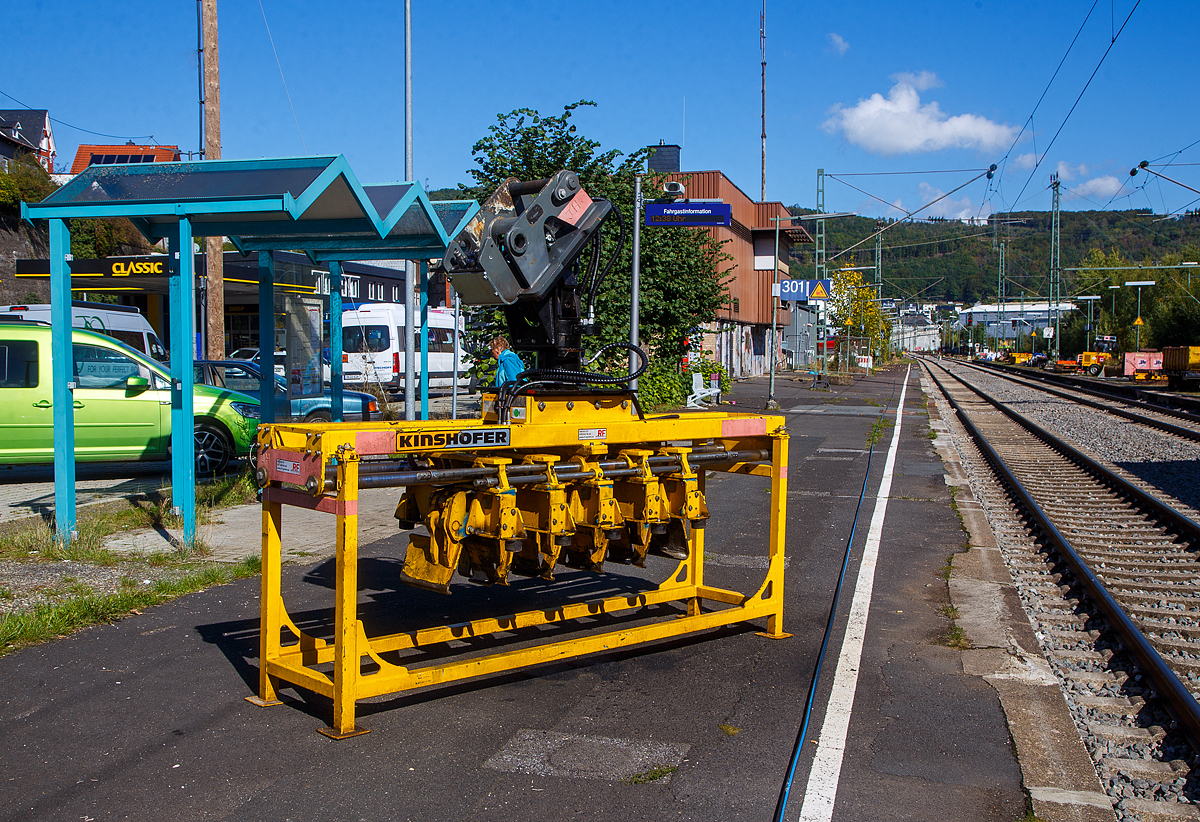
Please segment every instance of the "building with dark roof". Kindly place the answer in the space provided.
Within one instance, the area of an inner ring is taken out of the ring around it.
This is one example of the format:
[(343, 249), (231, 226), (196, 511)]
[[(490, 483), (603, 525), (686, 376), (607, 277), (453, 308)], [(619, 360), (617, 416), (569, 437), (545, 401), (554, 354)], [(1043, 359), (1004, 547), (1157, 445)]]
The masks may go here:
[(53, 173), (56, 150), (48, 110), (0, 110), (0, 167), (7, 167), (8, 162), (23, 153), (33, 154), (48, 173)]

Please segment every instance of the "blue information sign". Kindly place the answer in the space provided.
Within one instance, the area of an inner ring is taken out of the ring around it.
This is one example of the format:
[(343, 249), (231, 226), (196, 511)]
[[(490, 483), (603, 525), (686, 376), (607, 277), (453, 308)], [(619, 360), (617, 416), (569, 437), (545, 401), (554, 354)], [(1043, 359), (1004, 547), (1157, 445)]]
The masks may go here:
[(799, 279), (785, 279), (780, 282), (780, 300), (826, 300), (830, 299), (832, 288), (830, 279), (813, 280)]
[(645, 203), (645, 226), (650, 227), (731, 226), (732, 210), (731, 204), (719, 203), (675, 202), (671, 203)]

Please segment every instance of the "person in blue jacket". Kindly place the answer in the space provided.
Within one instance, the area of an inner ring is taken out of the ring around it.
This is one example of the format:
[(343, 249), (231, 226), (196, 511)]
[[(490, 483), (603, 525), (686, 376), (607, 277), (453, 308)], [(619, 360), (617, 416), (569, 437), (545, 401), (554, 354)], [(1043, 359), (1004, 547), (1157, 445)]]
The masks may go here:
[(494, 386), (498, 387), (509, 381), (515, 380), (518, 374), (526, 370), (525, 366), (517, 353), (512, 350), (506, 337), (498, 336), (491, 341), (490, 348), (491, 355), (498, 361), (494, 382)]

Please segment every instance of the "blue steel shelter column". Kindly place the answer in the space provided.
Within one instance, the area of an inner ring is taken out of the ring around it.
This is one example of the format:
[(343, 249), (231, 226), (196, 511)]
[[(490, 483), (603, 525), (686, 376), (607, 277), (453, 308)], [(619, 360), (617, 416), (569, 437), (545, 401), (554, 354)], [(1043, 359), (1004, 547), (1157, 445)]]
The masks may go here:
[(260, 422), (271, 423), (275, 422), (274, 345), (275, 322), (274, 301), (274, 263), (271, 251), (259, 251), (258, 262), (259, 295), (260, 379)]
[(172, 386), (171, 397), (172, 505), (180, 511), (184, 521), (184, 543), (190, 547), (195, 542), (195, 454), (193, 393), (195, 352), (194, 326), (195, 318), (195, 286), (192, 226), (186, 217), (180, 217), (175, 235), (171, 239), (169, 290), (171, 313), (171, 368)]
[(342, 302), (341, 286), (342, 282), (342, 271), (340, 262), (335, 260), (329, 263), (330, 298), (329, 302), (330, 322), (331, 396), (331, 418), (333, 422), (343, 422), (343, 361)]
[[(51, 345), (49, 374), (39, 366), (39, 380), (50, 378), (52, 385), (54, 451), (55, 515), (56, 539), (62, 542), (71, 541), (76, 529), (74, 416), (73, 399), (74, 377), (73, 373), (71, 277), (69, 267), (70, 233), (64, 219), (50, 219), (49, 224), (51, 283)], [(44, 355), (40, 359), (43, 364), (46, 360)]]
[(427, 261), (423, 259), (419, 261), (420, 316), (421, 328), (420, 356), (421, 374), (421, 420), (429, 420), (429, 382), (430, 378), (428, 360), (428, 343), (429, 329), (428, 306), (428, 274)]

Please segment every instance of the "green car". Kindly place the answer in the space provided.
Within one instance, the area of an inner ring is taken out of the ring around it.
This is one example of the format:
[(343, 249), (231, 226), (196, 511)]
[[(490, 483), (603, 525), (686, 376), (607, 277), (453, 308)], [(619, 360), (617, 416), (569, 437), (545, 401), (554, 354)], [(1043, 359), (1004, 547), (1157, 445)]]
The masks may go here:
[[(169, 458), (171, 437), (171, 377), (158, 363), (110, 337), (74, 328), (73, 338), (74, 420), (75, 451), (77, 461), (158, 460)], [(44, 323), (0, 319), (0, 464), (52, 463), (54, 459), (53, 405), (51, 358), (51, 328)], [(250, 455), (260, 415), (258, 398), (217, 387), (196, 384), (194, 390), (196, 468), (201, 475), (221, 471), (232, 458)]]

